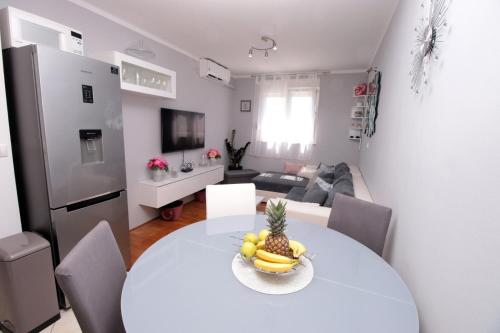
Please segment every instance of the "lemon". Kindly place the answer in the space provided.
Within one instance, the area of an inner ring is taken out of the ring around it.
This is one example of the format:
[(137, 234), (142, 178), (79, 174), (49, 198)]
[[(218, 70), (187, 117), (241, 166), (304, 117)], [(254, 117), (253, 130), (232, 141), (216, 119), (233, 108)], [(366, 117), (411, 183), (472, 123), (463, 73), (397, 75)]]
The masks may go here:
[(254, 256), (256, 251), (256, 247), (254, 243), (247, 241), (248, 242), (244, 242), (240, 249), (240, 251), (241, 255), (245, 257), (248, 261), (249, 260)]
[(262, 229), (259, 233), (259, 238), (261, 241), (265, 240), (268, 235), (271, 232), (267, 229)]
[(243, 240), (245, 242), (250, 242), (254, 244), (257, 244), (259, 240), (257, 235), (254, 233), (246, 233)]

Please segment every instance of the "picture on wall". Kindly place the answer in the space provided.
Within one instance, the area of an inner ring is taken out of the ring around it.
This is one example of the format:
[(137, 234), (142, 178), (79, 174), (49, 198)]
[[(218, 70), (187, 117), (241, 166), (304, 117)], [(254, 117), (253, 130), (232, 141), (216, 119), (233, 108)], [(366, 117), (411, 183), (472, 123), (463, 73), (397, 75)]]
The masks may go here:
[(240, 103), (240, 111), (243, 112), (251, 112), (251, 100), (241, 100)]
[(378, 114), (378, 105), (380, 90), (381, 79), (381, 75), (380, 71), (376, 69), (372, 69), (368, 75), (368, 85), (367, 108), (367, 118), (364, 133), (367, 137), (372, 137), (376, 130), (376, 121)]

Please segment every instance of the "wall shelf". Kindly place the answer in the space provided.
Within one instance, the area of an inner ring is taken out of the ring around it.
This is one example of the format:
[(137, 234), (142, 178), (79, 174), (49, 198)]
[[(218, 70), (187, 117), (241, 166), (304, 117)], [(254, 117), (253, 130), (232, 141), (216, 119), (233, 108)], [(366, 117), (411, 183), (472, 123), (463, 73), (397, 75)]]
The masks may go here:
[(183, 198), (205, 188), (207, 185), (219, 183), (224, 179), (224, 165), (215, 165), (217, 166), (199, 167), (188, 173), (179, 172), (178, 177), (174, 178), (170, 177), (160, 182), (155, 182), (151, 180), (144, 180), (139, 182), (139, 203), (142, 205), (155, 208), (159, 208), (172, 202)]
[(137, 93), (175, 99), (176, 97), (176, 72), (128, 55), (115, 51), (110, 51), (97, 56), (98, 59), (108, 62), (120, 67), (120, 75), (121, 89)]

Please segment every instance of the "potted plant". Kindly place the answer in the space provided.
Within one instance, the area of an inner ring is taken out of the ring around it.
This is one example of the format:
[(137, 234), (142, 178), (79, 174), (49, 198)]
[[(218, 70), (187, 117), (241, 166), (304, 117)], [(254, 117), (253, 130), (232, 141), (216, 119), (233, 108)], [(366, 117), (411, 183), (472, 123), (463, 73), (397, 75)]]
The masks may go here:
[(237, 149), (234, 148), (234, 140), (236, 131), (237, 130), (233, 129), (231, 134), (231, 138), (230, 142), (226, 137), (225, 141), (226, 149), (228, 153), (229, 161), (228, 169), (231, 170), (240, 170), (244, 168), (241, 165), (241, 161), (245, 153), (247, 148), (250, 144), (252, 142), (247, 142), (244, 147)]
[(147, 164), (147, 168), (150, 170), (151, 178), (156, 182), (162, 181), (165, 177), (168, 171), (168, 162), (164, 159), (161, 157), (155, 157), (151, 159), (150, 159)]
[(220, 153), (217, 149), (213, 148), (210, 148), (207, 153), (207, 157), (209, 161), (210, 165), (214, 165), (216, 162), (217, 159), (218, 161), (222, 157)]

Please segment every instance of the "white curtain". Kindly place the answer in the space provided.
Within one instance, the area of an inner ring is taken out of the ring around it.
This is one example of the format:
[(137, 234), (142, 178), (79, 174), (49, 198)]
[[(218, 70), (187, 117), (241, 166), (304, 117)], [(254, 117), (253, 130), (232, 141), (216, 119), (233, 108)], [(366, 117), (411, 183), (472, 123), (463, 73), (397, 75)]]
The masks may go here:
[(256, 90), (257, 112), (254, 113), (251, 151), (252, 155), (297, 160), (310, 160), (315, 143), (316, 131), (317, 107), (319, 96), (319, 79), (316, 74), (298, 74), (294, 75), (265, 75), (256, 77)]

